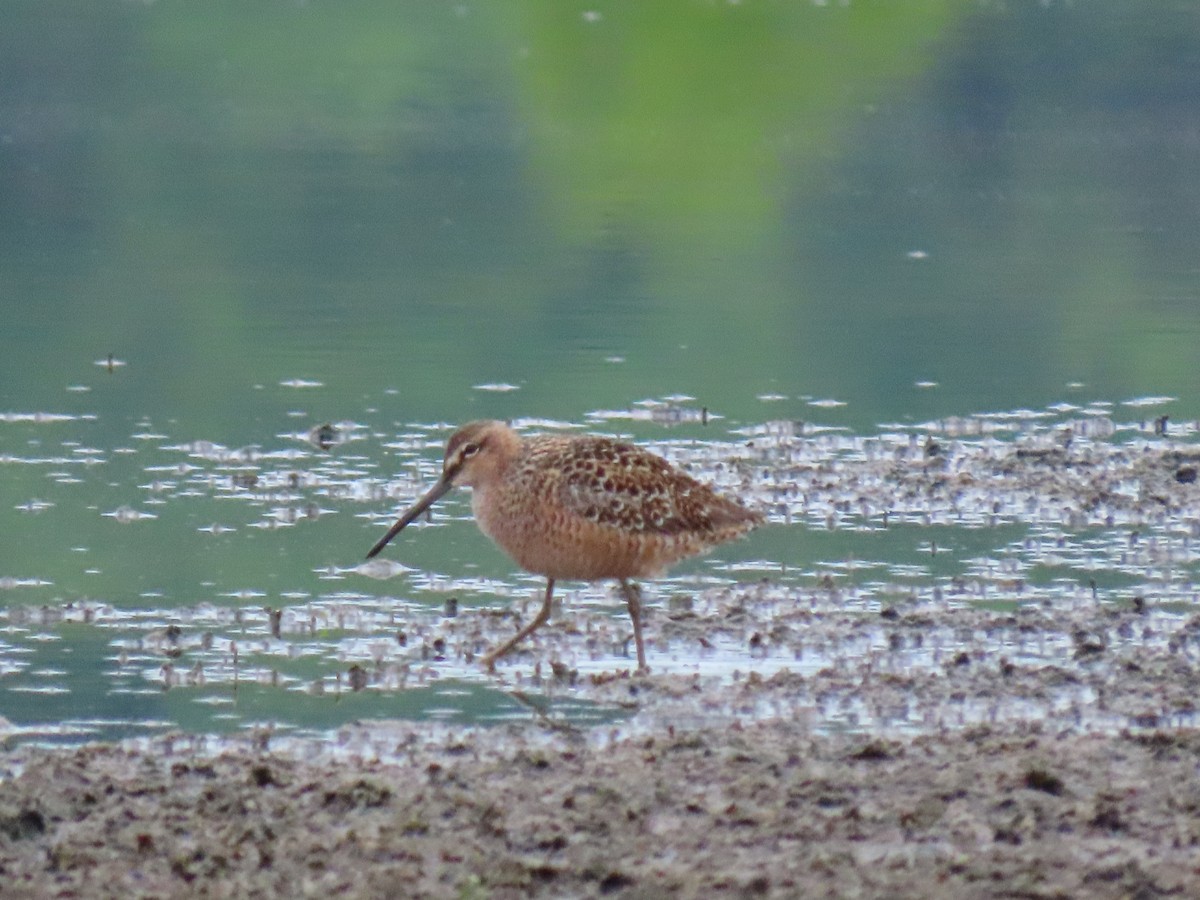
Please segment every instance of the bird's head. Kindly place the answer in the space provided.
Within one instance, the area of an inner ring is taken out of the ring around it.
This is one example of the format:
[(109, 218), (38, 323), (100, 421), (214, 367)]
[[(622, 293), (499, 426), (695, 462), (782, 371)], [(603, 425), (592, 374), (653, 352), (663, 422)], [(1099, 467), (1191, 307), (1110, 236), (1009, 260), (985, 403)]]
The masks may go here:
[(367, 554), (368, 559), (374, 557), (403, 529), (453, 487), (460, 485), (482, 488), (498, 479), (520, 450), (521, 438), (510, 426), (498, 420), (480, 420), (464, 425), (453, 434), (447, 443), (441, 476), (435, 484), (403, 514)]

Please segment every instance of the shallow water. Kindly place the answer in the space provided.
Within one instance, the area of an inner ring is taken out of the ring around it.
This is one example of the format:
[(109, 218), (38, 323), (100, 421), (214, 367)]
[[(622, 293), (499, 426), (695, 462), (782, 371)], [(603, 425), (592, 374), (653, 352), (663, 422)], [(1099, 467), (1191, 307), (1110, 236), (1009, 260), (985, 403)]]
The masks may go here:
[[(11, 740), (72, 741), (184, 732), (313, 736), (362, 720), (399, 718), (475, 724), (548, 717), (578, 726), (655, 718), (653, 697), (625, 703), (605, 689), (613, 674), (631, 668), (629, 622), (611, 585), (566, 584), (553, 626), (500, 666), (501, 680), (484, 677), (475, 661), (540, 603), (541, 579), (519, 572), (475, 530), (464, 491), (451, 496), (374, 561), (362, 560), (363, 549), (435, 478), (448, 426), (412, 424), (389, 434), (372, 424), (336, 422), (319, 434), (282, 432), (268, 445), (231, 449), (203, 439), (182, 442), (144, 422), (115, 447), (84, 446), (89, 420), (10, 415), (37, 453), (5, 459), (46, 473), (46, 492), (17, 510), (30, 529), (63, 522), (76, 529), (68, 553), (0, 582), (8, 600), (0, 616), (0, 668)], [(843, 673), (843, 686), (818, 698), (803, 689), (738, 707), (697, 701), (694, 716), (807, 717), (816, 729), (919, 729), (1009, 718), (1084, 716), (1096, 726), (1123, 727), (1129, 716), (1101, 714), (1087, 686), (1068, 681), (1037, 701), (998, 697), (947, 708), (941, 699), (890, 705), (862, 690), (863, 674), (939, 672), (958, 656), (1000, 651), (1010, 664), (1069, 670), (1080, 665), (1080, 634), (1019, 619), (1024, 611), (1087, 621), (1101, 611), (1149, 605), (1154, 625), (1126, 627), (1097, 638), (1116, 657), (1125, 645), (1160, 654), (1187, 637), (1199, 604), (1195, 586), (1200, 490), (1186, 477), (1198, 450), (1195, 423), (1174, 423), (1163, 436), (1153, 413), (1172, 401), (1150, 397), (1147, 417), (1121, 422), (1107, 403), (884, 427), (869, 435), (780, 420), (746, 427), (720, 422), (661, 432), (647, 446), (768, 514), (769, 526), (644, 587), (655, 675), (689, 677), (714, 687), (786, 672), (809, 677)], [(930, 620), (919, 635), (901, 637), (880, 617), (887, 609)], [(980, 631), (956, 611), (1019, 615)], [(519, 428), (580, 430), (591, 425), (516, 421)]]

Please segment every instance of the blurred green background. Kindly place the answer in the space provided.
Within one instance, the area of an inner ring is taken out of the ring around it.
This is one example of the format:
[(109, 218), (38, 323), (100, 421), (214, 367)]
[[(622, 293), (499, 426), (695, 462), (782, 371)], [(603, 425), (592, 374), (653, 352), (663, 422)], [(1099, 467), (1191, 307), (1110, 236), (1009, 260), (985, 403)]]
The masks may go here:
[[(232, 444), (259, 439), (282, 401), (253, 387), (299, 377), (323, 382), (318, 415), (339, 416), (393, 386), (387, 407), (399, 419), (460, 419), (484, 411), (565, 417), (679, 391), (740, 419), (761, 416), (756, 395), (833, 396), (850, 404), (838, 419), (862, 428), (892, 419), (1058, 402), (1077, 381), (1089, 398), (1186, 393), (1198, 363), (1200, 16), (1192, 5), (915, 2), (898, 3), (720, 2), (613, 3), (155, 2), (12, 0), (0, 38), (0, 294), (4, 315), (0, 407), (171, 416)], [(91, 361), (111, 352), (130, 363), (120, 401), (64, 394), (65, 386), (98, 378)], [(479, 382), (511, 382), (523, 390), (499, 399), (470, 391)]]

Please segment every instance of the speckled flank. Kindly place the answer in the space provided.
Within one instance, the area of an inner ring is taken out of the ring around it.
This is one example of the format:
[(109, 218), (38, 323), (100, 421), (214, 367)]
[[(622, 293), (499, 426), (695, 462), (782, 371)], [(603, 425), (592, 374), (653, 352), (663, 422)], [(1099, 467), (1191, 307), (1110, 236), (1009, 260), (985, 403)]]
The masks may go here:
[(549, 436), (523, 440), (519, 453), (495, 480), (476, 483), (473, 507), (481, 529), (525, 569), (557, 579), (643, 578), (657, 576), (678, 561), (745, 533), (760, 521), (759, 516), (673, 468), (662, 459), (636, 447), (602, 438)]
[(543, 611), (516, 637), (484, 658), (487, 667), (548, 619), (554, 581), (558, 579), (616, 579), (622, 583), (634, 625), (640, 668), (646, 669), (634, 590), (626, 580), (657, 576), (682, 559), (704, 553), (719, 544), (742, 535), (763, 522), (762, 516), (672, 467), (666, 460), (630, 444), (594, 436), (547, 436), (523, 438), (502, 422), (487, 420), (464, 425), (448, 441), (441, 479), (397, 524), (373, 550), (372, 555), (411, 519), (452, 486), (465, 485), (474, 488), (472, 504), (479, 527), (524, 569), (549, 578)]

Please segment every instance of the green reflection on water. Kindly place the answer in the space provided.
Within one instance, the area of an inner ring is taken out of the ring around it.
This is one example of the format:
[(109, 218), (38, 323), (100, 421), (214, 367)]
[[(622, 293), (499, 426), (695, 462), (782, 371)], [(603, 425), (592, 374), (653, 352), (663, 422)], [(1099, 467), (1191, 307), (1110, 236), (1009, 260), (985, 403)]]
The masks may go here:
[[(977, 9), (932, 1), (883, 6), (795, 4), (627, 5), (595, 10), (565, 3), (468, 6), (314, 3), (255, 12), (240, 4), (11, 3), (1, 62), (13, 122), (0, 145), (7, 349), (0, 362), (2, 401), (23, 408), (77, 409), (124, 417), (169, 416), (236, 444), (260, 439), (290, 401), (323, 419), (355, 412), (364, 401), (404, 420), (532, 413), (564, 418), (676, 391), (744, 419), (760, 392), (845, 398), (851, 407), (829, 417), (862, 428), (884, 420), (1058, 401), (1076, 379), (1103, 397), (1177, 392), (1196, 362), (1197, 309), (1189, 249), (1196, 244), (1194, 149), (1178, 139), (1184, 100), (1196, 96), (1183, 38), (1197, 26), (1174, 11), (1130, 17), (1119, 2), (1064, 8)], [(132, 363), (112, 385), (89, 363), (111, 350)], [(289, 400), (276, 385), (295, 376), (323, 381), (325, 391)], [(470, 385), (501, 380), (523, 387), (517, 395), (479, 395)], [(938, 392), (912, 389), (922, 377), (942, 382)], [(93, 386), (90, 395), (63, 395), (76, 382)]]

